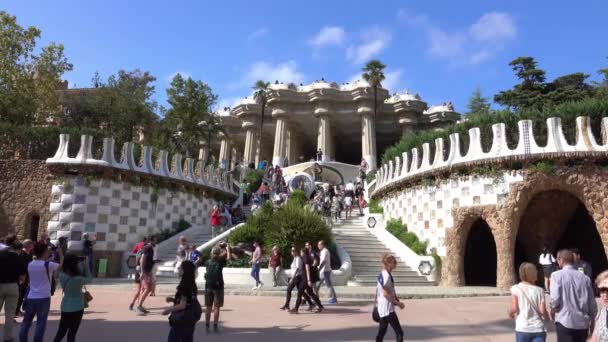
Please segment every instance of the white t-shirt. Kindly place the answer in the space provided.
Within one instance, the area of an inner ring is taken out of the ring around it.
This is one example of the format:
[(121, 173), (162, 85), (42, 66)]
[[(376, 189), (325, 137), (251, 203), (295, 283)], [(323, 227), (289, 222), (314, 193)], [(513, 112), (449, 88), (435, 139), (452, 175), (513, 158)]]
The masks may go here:
[(354, 184), (351, 182), (350, 182), (346, 184), (345, 189), (347, 191), (354, 191), (355, 187), (354, 189)]
[(56, 270), (57, 270), (60, 265), (54, 262), (49, 262), (48, 267), (49, 270), (48, 275), (45, 267), (45, 262), (41, 260), (34, 260), (28, 265), (29, 287), (28, 299), (36, 299), (51, 298), (51, 285), (49, 281), (49, 277), (52, 279)]
[(320, 272), (331, 271), (331, 256), (329, 250), (325, 247), (320, 253), (320, 261), (319, 270)]
[(556, 261), (552, 254), (550, 253), (545, 254), (541, 254), (539, 257), (539, 263), (542, 265), (551, 265), (556, 262)]
[(302, 264), (302, 260), (299, 256), (295, 256), (297, 257), (294, 257), (290, 268), (292, 272), (292, 276), (295, 276), (302, 273), (303, 263)]
[(392, 312), (394, 312), (394, 306), (384, 295), (383, 289), (387, 289), (389, 293), (395, 294), (394, 284), (392, 283), (390, 275), (387, 270), (383, 270), (378, 276), (377, 283), (377, 304), (378, 312), (380, 317), (384, 317), (388, 316)]
[[(520, 332), (532, 333), (539, 332), (544, 332), (545, 330), (544, 324), (536, 310), (540, 311), (540, 307), (545, 305), (545, 298), (543, 290), (539, 287), (520, 283), (511, 287), (511, 294), (518, 298), (519, 313), (517, 316), (515, 323), (515, 331)], [(522, 295), (522, 291), (525, 291), (526, 296)], [(534, 304), (535, 309), (530, 305)], [(530, 301), (534, 302), (531, 304)]]
[(352, 206), (352, 197), (348, 196), (347, 195), (344, 199), (344, 204), (347, 208), (348, 207)]

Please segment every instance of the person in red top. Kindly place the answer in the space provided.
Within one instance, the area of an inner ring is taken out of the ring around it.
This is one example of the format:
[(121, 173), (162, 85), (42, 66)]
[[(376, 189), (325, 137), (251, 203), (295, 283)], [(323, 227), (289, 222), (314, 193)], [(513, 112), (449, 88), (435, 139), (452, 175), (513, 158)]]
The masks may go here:
[(215, 237), (220, 234), (221, 226), (220, 211), (218, 206), (216, 205), (215, 204), (211, 213), (211, 214), (212, 236)]
[(138, 242), (134, 247), (132, 251), (132, 253), (136, 254), (146, 245), (148, 241), (147, 237), (145, 237), (141, 240), (143, 241)]
[(279, 250), (278, 246), (274, 245), (272, 249), (272, 252), (268, 267), (270, 271), (273, 276), (273, 287), (277, 287), (277, 281), (279, 274), (281, 270), (282, 262), (282, 257)]

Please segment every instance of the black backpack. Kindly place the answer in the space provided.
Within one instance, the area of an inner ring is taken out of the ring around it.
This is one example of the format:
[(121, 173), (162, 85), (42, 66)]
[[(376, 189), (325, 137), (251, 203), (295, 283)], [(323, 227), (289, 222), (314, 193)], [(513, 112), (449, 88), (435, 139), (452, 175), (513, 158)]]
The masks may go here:
[(222, 284), (223, 280), (222, 274), (223, 266), (217, 261), (212, 259), (208, 261), (206, 268), (205, 279), (206, 283), (206, 287), (214, 289), (218, 289), (222, 288)]
[(49, 269), (49, 261), (46, 261), (44, 264), (46, 271), (47, 277), (49, 281), (50, 285), (51, 292), (51, 296), (53, 296), (56, 290), (56, 280), (54, 276), (52, 277), (50, 276)]

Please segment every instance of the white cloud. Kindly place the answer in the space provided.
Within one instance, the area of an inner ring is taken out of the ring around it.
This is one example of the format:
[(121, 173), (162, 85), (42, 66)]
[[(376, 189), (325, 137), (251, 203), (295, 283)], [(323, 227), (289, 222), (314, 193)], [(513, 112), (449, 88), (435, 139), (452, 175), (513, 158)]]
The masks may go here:
[(465, 28), (446, 30), (440, 27), (425, 14), (418, 14), (405, 10), (398, 10), (397, 15), (398, 21), (413, 28), (421, 30), (427, 35), (428, 43), (427, 53), (432, 57), (444, 59), (456, 64), (478, 64), (490, 59), (498, 53), (507, 43), (515, 38), (517, 34), (517, 29), (513, 17), (507, 13), (499, 12), (489, 12), (484, 14), (472, 24)]
[(180, 74), (183, 79), (187, 79), (192, 77), (190, 73), (181, 71), (171, 73), (168, 77), (167, 75), (166, 81), (169, 85), (171, 83), (174, 77), (178, 74)]
[(392, 38), (391, 33), (376, 27), (364, 31), (361, 35), (361, 42), (357, 45), (352, 45), (347, 48), (346, 53), (347, 59), (357, 64), (364, 63), (384, 50), (389, 44)]
[(240, 83), (243, 86), (251, 86), (258, 80), (263, 80), (269, 82), (273, 82), (276, 80), (280, 82), (287, 83), (291, 82), (296, 83), (304, 82), (304, 74), (298, 70), (298, 64), (294, 61), (288, 61), (284, 63), (274, 64), (263, 61), (258, 61), (250, 66)]
[(385, 74), (385, 79), (382, 83), (383, 88), (393, 92), (398, 91), (402, 84), (402, 78), (403, 70), (401, 69), (396, 69), (392, 71), (387, 71)]
[(508, 13), (494, 12), (484, 14), (476, 23), (471, 25), (469, 31), (473, 39), (482, 42), (497, 42), (509, 40), (514, 38), (517, 32), (515, 25), (514, 20)]
[(247, 38), (249, 41), (258, 39), (263, 37), (267, 35), (269, 32), (268, 28), (263, 27), (265, 28), (260, 28), (249, 34)]
[(324, 46), (332, 46), (330, 45), (340, 46), (343, 44), (346, 38), (346, 34), (343, 28), (338, 26), (326, 26), (321, 29), (318, 34), (317, 34), (309, 40), (309, 44), (316, 48), (320, 48)]

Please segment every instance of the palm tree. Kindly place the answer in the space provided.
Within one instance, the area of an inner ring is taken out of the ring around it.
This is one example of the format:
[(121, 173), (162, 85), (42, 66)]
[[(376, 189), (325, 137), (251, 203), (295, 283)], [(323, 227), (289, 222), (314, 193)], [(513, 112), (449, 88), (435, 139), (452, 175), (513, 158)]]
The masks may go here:
[(373, 89), (374, 103), (374, 119), (376, 118), (377, 110), (377, 87), (381, 86), (381, 82), (386, 78), (383, 71), (386, 66), (378, 60), (370, 60), (365, 66), (362, 70), (363, 72), (362, 76), (364, 80), (368, 82)]
[(261, 107), (260, 133), (259, 134), (259, 143), (260, 159), (262, 154), (262, 141), (263, 127), (265, 114), (265, 110), (267, 99), (267, 95), (269, 88), (270, 82), (265, 82), (259, 79), (252, 88), (254, 89), (254, 94), (253, 96), (257, 103), (259, 103)]

